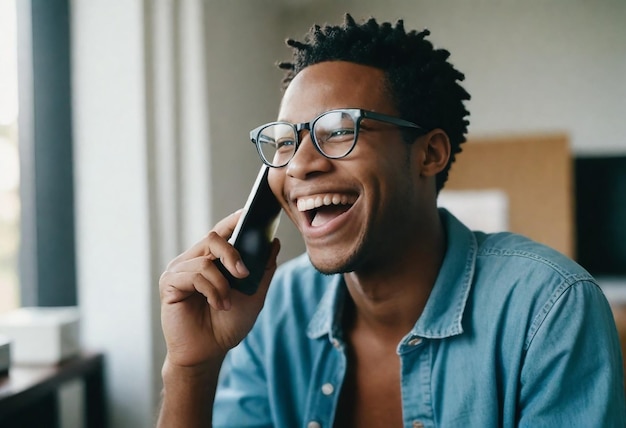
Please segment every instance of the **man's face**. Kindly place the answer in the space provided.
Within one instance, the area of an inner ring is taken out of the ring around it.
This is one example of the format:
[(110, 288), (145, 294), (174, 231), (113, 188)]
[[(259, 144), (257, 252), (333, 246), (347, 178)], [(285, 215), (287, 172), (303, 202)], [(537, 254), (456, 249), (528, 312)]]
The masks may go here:
[[(300, 147), (286, 167), (271, 170), (269, 178), (271, 187), (286, 212), (303, 236), (309, 257), (316, 268), (325, 273), (348, 272), (374, 268), (376, 264), (391, 260), (415, 239), (412, 223), (418, 221), (420, 173), (412, 160), (414, 145), (404, 142), (399, 128), (390, 124), (364, 118), (355, 149), (345, 158), (334, 160), (325, 158), (315, 148), (308, 131), (302, 131)], [(317, 63), (302, 70), (289, 85), (282, 101), (278, 120), (294, 123), (308, 122), (327, 110), (341, 108), (360, 108), (394, 116), (398, 115), (384, 86), (384, 72), (375, 68), (341, 61)]]

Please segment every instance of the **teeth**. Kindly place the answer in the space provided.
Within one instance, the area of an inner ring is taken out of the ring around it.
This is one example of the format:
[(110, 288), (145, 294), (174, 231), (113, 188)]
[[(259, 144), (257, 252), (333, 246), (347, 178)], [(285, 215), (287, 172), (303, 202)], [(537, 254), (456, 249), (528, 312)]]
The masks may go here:
[(302, 212), (314, 209), (322, 206), (339, 205), (345, 205), (354, 203), (357, 197), (353, 196), (336, 194), (326, 194), (324, 195), (319, 195), (302, 198), (298, 199), (297, 204), (298, 210)]

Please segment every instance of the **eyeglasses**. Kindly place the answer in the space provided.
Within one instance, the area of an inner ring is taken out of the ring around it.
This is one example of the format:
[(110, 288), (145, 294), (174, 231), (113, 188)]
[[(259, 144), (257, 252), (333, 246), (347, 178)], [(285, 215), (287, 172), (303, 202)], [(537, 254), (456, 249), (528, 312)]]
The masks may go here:
[(319, 153), (330, 159), (338, 159), (346, 157), (355, 147), (358, 137), (361, 121), (365, 119), (371, 119), (421, 131), (423, 136), (427, 131), (414, 123), (395, 117), (361, 109), (334, 109), (321, 114), (311, 121), (297, 124), (286, 122), (273, 122), (262, 125), (249, 132), (252, 143), (256, 145), (259, 154), (263, 162), (270, 167), (279, 168), (285, 166), (294, 156), (301, 142), (299, 135), (302, 130), (308, 130), (315, 147)]

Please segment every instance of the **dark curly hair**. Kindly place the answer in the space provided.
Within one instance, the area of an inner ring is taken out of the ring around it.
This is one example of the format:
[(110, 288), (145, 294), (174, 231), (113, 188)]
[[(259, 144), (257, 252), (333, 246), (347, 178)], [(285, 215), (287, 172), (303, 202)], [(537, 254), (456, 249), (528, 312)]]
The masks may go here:
[(283, 81), (283, 90), (302, 69), (317, 63), (336, 60), (346, 61), (375, 67), (385, 72), (388, 87), (396, 107), (402, 118), (412, 121), (429, 130), (439, 128), (445, 131), (451, 142), (451, 156), (445, 168), (436, 178), (437, 193), (443, 187), (456, 154), (462, 150), (460, 146), (465, 140), (469, 121), (464, 118), (469, 114), (464, 105), (464, 100), (469, 100), (470, 96), (458, 82), (464, 80), (464, 75), (454, 68), (447, 60), (450, 54), (447, 50), (437, 49), (425, 38), (431, 33), (427, 30), (405, 32), (403, 20), (398, 20), (394, 27), (389, 21), (379, 24), (373, 17), (358, 25), (350, 14), (346, 14), (343, 25), (313, 26), (302, 41), (287, 39), (286, 44), (293, 48), (292, 62), (281, 62), (277, 65), (286, 72)]

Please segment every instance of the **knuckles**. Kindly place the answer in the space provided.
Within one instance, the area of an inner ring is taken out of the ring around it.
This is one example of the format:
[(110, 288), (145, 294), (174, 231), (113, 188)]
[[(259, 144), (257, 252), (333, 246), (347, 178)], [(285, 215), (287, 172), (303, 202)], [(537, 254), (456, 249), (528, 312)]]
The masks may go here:
[(235, 248), (227, 242), (228, 241), (215, 230), (210, 230), (201, 241), (191, 248), (176, 257), (169, 262), (166, 268), (161, 274), (159, 278), (159, 286), (162, 296), (171, 288), (178, 288), (177, 285), (194, 284), (196, 288), (205, 289), (211, 282), (214, 286), (221, 287), (225, 287), (228, 283), (226, 278), (217, 276), (211, 272), (216, 269), (215, 260), (219, 258), (223, 260), (227, 259), (232, 260), (239, 258), (239, 254)]
[(205, 245), (207, 245), (217, 240), (224, 240), (224, 238), (218, 234), (215, 230), (212, 230), (208, 232), (208, 233), (205, 237)]
[(207, 271), (207, 270), (211, 269), (214, 265), (214, 261), (208, 257), (202, 257), (199, 264), (199, 268), (201, 272)]
[(169, 285), (168, 283), (168, 279), (170, 272), (169, 270), (165, 270), (160, 276), (159, 281), (159, 286), (162, 290)]

